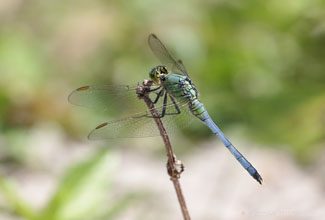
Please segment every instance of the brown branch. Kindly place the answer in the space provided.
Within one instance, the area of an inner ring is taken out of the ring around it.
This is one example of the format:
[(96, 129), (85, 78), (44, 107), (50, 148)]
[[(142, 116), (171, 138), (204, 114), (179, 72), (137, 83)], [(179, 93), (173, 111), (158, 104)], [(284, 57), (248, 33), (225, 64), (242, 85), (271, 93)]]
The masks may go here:
[[(181, 209), (183, 214), (184, 220), (191, 220), (182, 191), (179, 181), (180, 175), (183, 170), (183, 166), (180, 161), (177, 160), (173, 152), (170, 142), (169, 138), (162, 122), (158, 116), (160, 115), (155, 108), (153, 103), (148, 96), (149, 91), (153, 81), (145, 80), (143, 83), (138, 85), (137, 92), (139, 98), (144, 100), (150, 111), (158, 127), (166, 149), (168, 158), (167, 166), (167, 170), (171, 180), (173, 182)], [(181, 168), (179, 171), (179, 166)]]

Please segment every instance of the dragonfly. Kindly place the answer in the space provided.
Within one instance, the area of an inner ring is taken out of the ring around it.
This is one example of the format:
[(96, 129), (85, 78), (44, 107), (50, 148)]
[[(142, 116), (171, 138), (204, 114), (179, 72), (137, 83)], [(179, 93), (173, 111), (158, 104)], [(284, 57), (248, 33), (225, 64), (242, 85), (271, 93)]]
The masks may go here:
[[(194, 118), (198, 119), (206, 125), (221, 141), (241, 165), (255, 180), (261, 184), (263, 180), (261, 176), (251, 163), (240, 153), (226, 137), (209, 115), (206, 108), (199, 99), (199, 92), (189, 76), (187, 71), (182, 61), (174, 58), (155, 34), (150, 34), (148, 38), (148, 44), (154, 55), (159, 59), (162, 64), (154, 67), (149, 73), (150, 80), (154, 83), (150, 87), (150, 94), (159, 118), (160, 117), (168, 131), (172, 128), (171, 123), (175, 122), (179, 124), (186, 124)], [(89, 139), (104, 139), (125, 138), (146, 137), (159, 136), (160, 134), (153, 119), (152, 111), (149, 109), (136, 113), (120, 119), (102, 123), (93, 129), (88, 136)], [(127, 98), (136, 98), (137, 85), (124, 85), (122, 86), (108, 85), (102, 86), (84, 86), (75, 90), (70, 94), (68, 99), (70, 103), (81, 106), (92, 107), (104, 106), (108, 108), (112, 106), (111, 102), (115, 100), (122, 103)]]

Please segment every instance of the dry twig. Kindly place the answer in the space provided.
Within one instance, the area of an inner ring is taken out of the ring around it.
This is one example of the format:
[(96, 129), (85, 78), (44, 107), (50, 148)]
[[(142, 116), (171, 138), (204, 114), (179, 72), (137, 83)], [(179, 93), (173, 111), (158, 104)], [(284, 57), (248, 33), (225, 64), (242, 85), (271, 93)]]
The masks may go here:
[(139, 98), (144, 100), (150, 111), (158, 127), (166, 148), (168, 159), (167, 166), (167, 170), (171, 180), (173, 182), (181, 209), (183, 214), (184, 220), (190, 220), (190, 217), (182, 191), (179, 181), (180, 175), (184, 169), (180, 161), (177, 160), (174, 154), (170, 143), (169, 138), (162, 122), (159, 117), (159, 114), (155, 108), (153, 103), (149, 97), (148, 98), (148, 94), (151, 84), (152, 86), (152, 81), (146, 79), (143, 83), (138, 85), (137, 92)]

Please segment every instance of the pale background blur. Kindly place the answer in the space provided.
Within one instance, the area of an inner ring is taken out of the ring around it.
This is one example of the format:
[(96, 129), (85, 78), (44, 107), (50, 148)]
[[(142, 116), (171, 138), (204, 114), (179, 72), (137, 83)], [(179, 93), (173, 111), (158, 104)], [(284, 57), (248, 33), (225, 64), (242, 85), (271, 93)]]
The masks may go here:
[(111, 142), (93, 142), (86, 139), (88, 132), (101, 122), (122, 117), (117, 106), (112, 106), (112, 115), (68, 104), (67, 97), (72, 90), (88, 84), (134, 84), (148, 78), (148, 72), (159, 63), (146, 44), (149, 33), (155, 33), (166, 45), (175, 56), (182, 59), (200, 92), (200, 98), (215, 121), (233, 143), (256, 167), (264, 179), (262, 187), (252, 179), (214, 135), (198, 121), (172, 135), (172, 144), (178, 157), (185, 163), (186, 169), (180, 181), (193, 220), (230, 219), (325, 219), (325, 153), (325, 2), (321, 0), (280, 0), (260, 1), (218, 0), (166, 1), (160, 0), (110, 1), (98, 0), (46, 1), (0, 0), (0, 220), (89, 220), (117, 220), (182, 219), (175, 192), (165, 169), (166, 158), (163, 143), (159, 137)]

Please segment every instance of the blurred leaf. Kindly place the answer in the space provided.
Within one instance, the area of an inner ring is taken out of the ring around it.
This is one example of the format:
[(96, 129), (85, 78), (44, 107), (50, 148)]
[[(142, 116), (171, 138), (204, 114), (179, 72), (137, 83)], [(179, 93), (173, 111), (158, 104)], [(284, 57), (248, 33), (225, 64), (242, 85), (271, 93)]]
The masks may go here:
[(34, 42), (35, 39), (27, 37), (26, 35), (21, 32), (12, 30), (6, 32), (0, 33), (0, 69), (2, 76), (1, 82), (2, 86), (10, 86), (15, 85), (15, 89), (26, 89), (27, 86), (29, 90), (35, 89), (35, 87), (39, 86), (44, 79), (44, 71), (43, 67), (44, 63), (44, 58), (41, 53), (39, 46), (36, 42)]
[(114, 200), (114, 204), (110, 204), (112, 205), (108, 208), (108, 207), (97, 214), (94, 218), (90, 218), (86, 217), (83, 219), (81, 220), (89, 220), (93, 219), (100, 220), (104, 220), (113, 219), (126, 209), (126, 208), (130, 206), (130, 204), (135, 202), (136, 201), (137, 201), (143, 197), (143, 195), (138, 192), (136, 193), (129, 193), (123, 197), (118, 199)]
[(3, 197), (8, 205), (9, 207), (15, 215), (22, 217), (29, 220), (37, 220), (36, 214), (28, 204), (20, 198), (16, 191), (13, 183), (12, 183), (4, 177), (0, 175), (0, 190), (2, 193)]
[(42, 219), (51, 220), (51, 219), (64, 220), (83, 219), (85, 216), (90, 217), (96, 214), (103, 206), (108, 209), (103, 202), (108, 195), (109, 187), (113, 173), (113, 168), (116, 162), (115, 156), (109, 152), (104, 150), (94, 154), (86, 161), (79, 164), (68, 170), (58, 187), (57, 191), (48, 205), (44, 210), (42, 217)]

